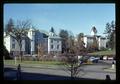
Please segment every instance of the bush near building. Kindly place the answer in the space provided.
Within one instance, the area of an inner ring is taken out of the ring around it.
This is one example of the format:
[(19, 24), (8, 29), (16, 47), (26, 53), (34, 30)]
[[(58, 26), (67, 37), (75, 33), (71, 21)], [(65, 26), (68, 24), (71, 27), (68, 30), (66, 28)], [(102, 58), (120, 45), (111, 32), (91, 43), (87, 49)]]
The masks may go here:
[(3, 52), (4, 55), (3, 55), (5, 59), (12, 59), (10, 56), (9, 52), (8, 51), (4, 45), (3, 50), (4, 54)]

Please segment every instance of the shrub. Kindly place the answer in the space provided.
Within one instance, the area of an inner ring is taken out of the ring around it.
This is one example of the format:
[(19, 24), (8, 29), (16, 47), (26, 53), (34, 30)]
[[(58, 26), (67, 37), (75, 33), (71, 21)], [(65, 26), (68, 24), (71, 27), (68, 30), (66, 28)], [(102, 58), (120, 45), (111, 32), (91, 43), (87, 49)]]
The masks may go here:
[(4, 45), (3, 51), (4, 53), (3, 54), (5, 55), (3, 55), (5, 59), (12, 59), (12, 57), (10, 57), (10, 55), (8, 51)]
[(109, 50), (107, 48), (101, 47), (100, 50), (102, 51)]

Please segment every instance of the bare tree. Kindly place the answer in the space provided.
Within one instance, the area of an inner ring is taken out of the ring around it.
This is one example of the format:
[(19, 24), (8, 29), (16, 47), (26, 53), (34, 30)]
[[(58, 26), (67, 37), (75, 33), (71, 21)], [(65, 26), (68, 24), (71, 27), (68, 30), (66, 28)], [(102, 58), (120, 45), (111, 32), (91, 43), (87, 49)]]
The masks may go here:
[(95, 35), (94, 34), (92, 46), (91, 47), (93, 51), (99, 50), (98, 49), (98, 41)]
[[(68, 32), (67, 34), (67, 31), (62, 30), (60, 33), (61, 38), (65, 38), (65, 44), (66, 42), (65, 46), (63, 44), (63, 47), (65, 47), (67, 48), (63, 49), (63, 52), (61, 57), (63, 58), (62, 61), (65, 67), (65, 69), (64, 70), (69, 73), (70, 73), (72, 81), (75, 77), (77, 77), (79, 73), (81, 70), (80, 68), (82, 64), (84, 62), (81, 62), (81, 64), (79, 63), (78, 56), (80, 53), (85, 53), (85, 51), (80, 51), (84, 49), (84, 44), (83, 39), (82, 39), (84, 34), (82, 33), (80, 33), (77, 39), (79, 41), (76, 42), (73, 34), (71, 33), (73, 32)], [(64, 44), (64, 40), (62, 40), (63, 42), (62, 43)]]
[(13, 24), (13, 20), (11, 19), (10, 19), (7, 25), (6, 31), (7, 29), (6, 34), (7, 35), (9, 35), (18, 42), (18, 44), (20, 49), (19, 53), (20, 51), (20, 56), (22, 62), (22, 51), (21, 53), (22, 46), (22, 42), (25, 38), (27, 35), (28, 30), (31, 26), (30, 20), (22, 21), (17, 21), (16, 25)]
[(75, 45), (75, 41), (73, 40), (75, 40), (74, 36), (71, 36), (70, 34), (67, 44), (68, 42), (67, 46), (68, 44), (68, 51), (67, 52), (63, 54), (65, 58), (64, 63), (64, 67), (65, 65), (66, 70), (70, 72), (71, 78), (73, 81), (75, 78), (75, 76), (76, 78), (81, 70), (80, 68), (81, 64), (79, 63), (78, 56), (78, 52), (81, 52), (79, 51), (78, 50), (77, 46), (79, 45)]
[(68, 53), (70, 54), (67, 53), (65, 54), (63, 54), (65, 58), (65, 60), (63, 62), (64, 66), (66, 67), (63, 69), (71, 75), (71, 80), (73, 80), (77, 77), (78, 77), (79, 72), (83, 70), (80, 68), (82, 64), (82, 62), (80, 65), (78, 58), (75, 54), (72, 54)]
[(62, 39), (62, 53), (68, 52), (67, 51), (68, 45), (67, 44), (69, 43), (67, 43), (69, 36), (68, 31), (63, 29), (61, 29), (59, 33), (59, 35)]
[(82, 54), (86, 52), (85, 45), (84, 41), (83, 40), (84, 34), (83, 33), (79, 33), (77, 37), (77, 41), (76, 46), (77, 50), (76, 48), (78, 54)]
[(41, 44), (38, 44), (38, 57), (39, 61), (40, 59), (43, 55), (43, 50)]
[(45, 51), (45, 47), (44, 42), (42, 45), (41, 42), (38, 46), (38, 59), (40, 60), (41, 57), (43, 60), (43, 56)]

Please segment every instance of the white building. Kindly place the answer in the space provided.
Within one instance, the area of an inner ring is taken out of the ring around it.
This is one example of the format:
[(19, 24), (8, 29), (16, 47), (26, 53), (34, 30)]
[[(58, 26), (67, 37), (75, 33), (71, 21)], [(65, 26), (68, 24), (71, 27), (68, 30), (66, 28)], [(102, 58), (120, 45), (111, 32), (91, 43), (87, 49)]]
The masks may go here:
[(31, 55), (39, 53), (38, 52), (38, 47), (41, 45), (45, 45), (44, 51), (47, 52), (47, 38), (48, 36), (40, 31), (35, 29), (29, 29), (28, 33), (28, 37), (26, 39), (26, 47), (25, 45), (26, 49), (26, 54), (31, 54)]
[(101, 48), (106, 48), (107, 38), (105, 37), (101, 37), (103, 36), (99, 37), (98, 41), (99, 43), (99, 50), (103, 49)]
[[(57, 35), (54, 33), (50, 32), (49, 35), (46, 34), (38, 30), (33, 29), (29, 29), (27, 34), (27, 38), (26, 36), (25, 40), (22, 41), (22, 49), (21, 49), (24, 55), (25, 54), (32, 54), (30, 55), (37, 54), (38, 52), (38, 47), (39, 45), (43, 45), (45, 46), (44, 51), (47, 53), (60, 53), (61, 51), (61, 38)], [(19, 55), (19, 53), (18, 53), (20, 48), (19, 47), (19, 46), (16, 40), (10, 36), (5, 36), (5, 31), (4, 34), (4, 44), (6, 48), (9, 52), (11, 55)]]
[(85, 44), (85, 46), (86, 48), (92, 46), (90, 45), (94, 42), (93, 41), (95, 35), (97, 40), (99, 50), (103, 49), (101, 48), (106, 48), (107, 38), (99, 35), (97, 35), (97, 31), (94, 26), (91, 31), (91, 35), (84, 35), (83, 40)]
[[(20, 51), (19, 53), (20, 49), (20, 48), (17, 41), (12, 37), (9, 35), (7, 37), (5, 31), (4, 34), (4, 44), (6, 48), (10, 54), (12, 56), (19, 55)], [(23, 55), (25, 52), (25, 40), (22, 40), (22, 48), (21, 49)]]
[(57, 53), (61, 53), (62, 49), (61, 45), (62, 47), (61, 42), (61, 38), (59, 36), (52, 32), (49, 33), (48, 42), (48, 53), (52, 53), (56, 54)]

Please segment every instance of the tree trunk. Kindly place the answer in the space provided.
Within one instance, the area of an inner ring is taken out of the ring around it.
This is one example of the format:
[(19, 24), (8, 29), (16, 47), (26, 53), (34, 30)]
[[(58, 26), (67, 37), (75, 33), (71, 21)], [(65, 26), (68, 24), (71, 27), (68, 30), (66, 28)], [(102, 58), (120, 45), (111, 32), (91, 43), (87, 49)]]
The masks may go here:
[(21, 42), (19, 42), (20, 52), (20, 60), (22, 63), (22, 54), (21, 50), (22, 46)]
[(20, 53), (21, 63), (22, 61), (22, 50), (21, 52), (22, 44), (20, 47)]
[(71, 63), (71, 80), (73, 80), (74, 79), (73, 74), (73, 65)]

